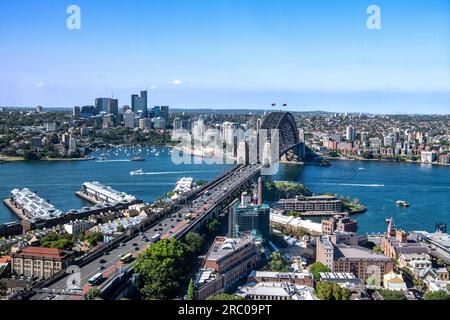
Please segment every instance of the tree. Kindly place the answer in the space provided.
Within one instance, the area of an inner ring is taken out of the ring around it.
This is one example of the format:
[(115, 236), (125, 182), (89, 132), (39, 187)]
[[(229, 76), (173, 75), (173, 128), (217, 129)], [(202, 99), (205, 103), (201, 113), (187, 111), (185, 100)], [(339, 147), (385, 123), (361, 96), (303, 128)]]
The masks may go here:
[(324, 282), (318, 282), (316, 286), (316, 292), (319, 299), (324, 300), (332, 300), (333, 294), (333, 285), (332, 283)]
[(36, 161), (40, 159), (38, 155), (34, 152), (30, 151), (28, 151), (24, 153), (23, 158), (28, 161)]
[(0, 295), (4, 295), (5, 294), (7, 290), (7, 286), (4, 280), (2, 279), (0, 279)]
[(206, 228), (207, 226), (208, 231), (213, 232), (217, 231), (219, 229), (220, 225), (220, 223), (218, 219), (215, 219), (211, 220), (211, 221), (207, 223)]
[(99, 288), (95, 287), (91, 288), (90, 288), (86, 295), (86, 299), (89, 300), (93, 300), (99, 298), (101, 298), (101, 292)]
[(402, 292), (398, 291), (381, 289), (379, 292), (384, 299), (387, 300), (406, 300), (406, 298)]
[(74, 244), (74, 240), (72, 235), (66, 234), (59, 234), (55, 232), (51, 232), (44, 236), (41, 242), (41, 246), (47, 248), (54, 248), (63, 250), (67, 250), (72, 248)]
[(125, 227), (124, 229), (123, 225), (119, 224), (116, 229), (117, 234), (118, 233), (121, 233), (125, 231)]
[(102, 233), (98, 232), (93, 232), (95, 233), (90, 234), (87, 236), (85, 241), (87, 241), (90, 245), (95, 246), (99, 243), (97, 242), (102, 242), (104, 239), (104, 237)]
[(445, 263), (442, 259), (438, 259), (436, 263), (439, 267), (445, 267)]
[(289, 268), (287, 264), (282, 257), (280, 253), (274, 252), (271, 255), (268, 265), (269, 270), (275, 272), (288, 272), (289, 270)]
[(145, 298), (154, 298), (163, 300), (174, 296), (180, 285), (180, 281), (186, 268), (186, 260), (187, 250), (185, 244), (173, 239), (168, 240), (164, 239), (152, 245), (142, 254), (138, 256), (135, 266), (135, 271), (141, 275), (143, 283), (143, 287), (141, 291)]
[(443, 290), (439, 290), (441, 291), (429, 292), (425, 293), (424, 298), (424, 300), (450, 300), (450, 295), (445, 291)]
[(203, 180), (200, 180), (196, 182), (196, 185), (200, 187), (207, 184), (207, 181)]
[(195, 300), (195, 286), (194, 281), (192, 278), (189, 283), (186, 299), (187, 300)]
[(310, 268), (310, 272), (313, 274), (314, 278), (317, 282), (318, 279), (320, 279), (320, 273), (325, 272), (331, 272), (330, 268), (329, 268), (322, 263), (320, 262), (316, 262), (312, 264)]
[(186, 248), (190, 253), (194, 254), (194, 255), (199, 253), (202, 247), (204, 242), (204, 238), (200, 235), (198, 233), (190, 232), (185, 237)]
[(382, 252), (380, 247), (378, 246), (374, 246), (372, 249), (373, 252), (376, 253), (381, 253)]
[(322, 282), (318, 282), (316, 288), (317, 296), (322, 300), (347, 300), (350, 298), (351, 292), (346, 288), (339, 286), (340, 285), (336, 283)]
[(228, 294), (217, 294), (212, 296), (211, 296), (206, 299), (209, 300), (219, 300), (226, 301), (241, 300), (245, 300), (244, 298), (236, 295)]

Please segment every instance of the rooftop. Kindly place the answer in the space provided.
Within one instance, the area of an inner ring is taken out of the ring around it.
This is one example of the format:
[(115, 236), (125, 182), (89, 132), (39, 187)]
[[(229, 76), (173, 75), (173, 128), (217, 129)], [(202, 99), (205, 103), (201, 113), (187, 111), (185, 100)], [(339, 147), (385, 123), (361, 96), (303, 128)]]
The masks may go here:
[(85, 182), (82, 187), (92, 190), (109, 198), (112, 199), (117, 202), (127, 201), (127, 202), (136, 200), (136, 198), (123, 192), (120, 192), (108, 186), (106, 186), (100, 183), (100, 182), (95, 181), (93, 182)]
[(308, 286), (298, 285), (282, 282), (263, 282), (259, 283), (249, 283), (239, 289), (236, 293), (237, 294), (244, 297), (249, 296), (276, 297), (287, 299), (298, 300), (316, 300), (314, 293), (314, 289)]
[(253, 241), (253, 237), (247, 236), (246, 237), (236, 238), (216, 237), (214, 242), (208, 255), (207, 260), (218, 260), (243, 247), (247, 245)]
[(70, 254), (70, 252), (58, 249), (51, 248), (35, 247), (25, 247), (15, 254), (14, 253), (13, 257), (24, 256), (43, 257), (48, 258), (61, 259)]
[(261, 271), (252, 271), (249, 277), (254, 278), (267, 278), (288, 279), (302, 279), (310, 277), (312, 277), (311, 273), (307, 271), (301, 273), (289, 272), (281, 272)]
[(14, 189), (11, 191), (11, 195), (15, 202), (22, 208), (27, 211), (27, 215), (31, 218), (41, 218), (43, 219), (60, 216), (64, 214), (63, 212), (57, 209), (47, 201), (41, 198), (35, 193), (26, 188), (21, 189)]
[(390, 258), (382, 254), (378, 254), (368, 249), (361, 246), (353, 246), (342, 244), (337, 244), (335, 252), (335, 259), (358, 259), (375, 260), (379, 260), (390, 261)]

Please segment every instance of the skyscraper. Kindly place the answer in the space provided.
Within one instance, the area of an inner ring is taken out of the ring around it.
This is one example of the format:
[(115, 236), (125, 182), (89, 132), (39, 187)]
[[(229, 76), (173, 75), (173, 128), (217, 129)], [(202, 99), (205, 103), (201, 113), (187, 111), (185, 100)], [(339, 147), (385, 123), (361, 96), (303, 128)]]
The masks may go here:
[(136, 93), (131, 96), (131, 108), (134, 113), (142, 112), (142, 116), (146, 119), (148, 115), (147, 104), (147, 91), (141, 91), (139, 97)]
[(135, 113), (130, 110), (128, 110), (124, 115), (124, 126), (131, 129), (135, 127)]
[(102, 112), (108, 113), (109, 98), (96, 98), (95, 101), (95, 115), (99, 115)]
[(350, 126), (348, 126), (346, 130), (346, 139), (351, 142), (354, 142), (355, 138), (355, 131), (354, 127)]
[(78, 117), (80, 113), (81, 109), (80, 106), (74, 106), (73, 109), (73, 116)]
[(116, 99), (108, 99), (107, 112), (107, 113), (111, 115), (115, 115), (118, 116), (119, 112), (118, 104), (118, 100)]
[(98, 115), (103, 112), (107, 114), (113, 114), (117, 116), (119, 112), (118, 107), (118, 101), (117, 99), (107, 98), (96, 98), (95, 101), (95, 114)]
[(251, 233), (260, 237), (265, 240), (269, 240), (270, 218), (270, 208), (266, 205), (256, 205), (251, 203), (251, 198), (248, 194), (244, 193), (241, 198), (241, 202), (231, 206), (229, 218), (229, 231), (231, 237), (238, 237), (245, 233)]

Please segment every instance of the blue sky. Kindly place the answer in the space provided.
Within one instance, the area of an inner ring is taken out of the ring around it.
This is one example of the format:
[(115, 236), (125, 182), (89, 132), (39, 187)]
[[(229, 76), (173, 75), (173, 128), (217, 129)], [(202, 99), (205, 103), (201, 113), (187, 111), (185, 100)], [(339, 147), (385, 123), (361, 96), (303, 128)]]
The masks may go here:
[[(130, 103), (130, 94), (145, 89), (151, 90), (150, 105), (168, 104), (173, 107), (218, 108), (269, 108), (272, 102), (287, 103), (292, 110), (358, 111), (396, 113), (450, 113), (450, 0), (343, 0), (339, 1), (263, 0), (80, 0), (0, 0), (0, 105), (31, 106), (66, 106), (93, 104), (94, 97), (115, 95), (121, 105)], [(382, 29), (375, 31), (366, 29), (367, 7), (373, 3), (381, 8)], [(67, 7), (76, 3), (81, 9), (81, 30), (66, 29)]]

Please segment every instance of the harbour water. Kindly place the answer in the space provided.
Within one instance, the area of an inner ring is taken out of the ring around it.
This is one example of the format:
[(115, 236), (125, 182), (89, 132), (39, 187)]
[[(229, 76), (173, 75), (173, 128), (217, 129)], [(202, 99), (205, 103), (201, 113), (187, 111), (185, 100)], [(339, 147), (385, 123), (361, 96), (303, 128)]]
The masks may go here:
[[(13, 188), (27, 188), (38, 193), (42, 198), (47, 199), (57, 208), (65, 211), (91, 205), (75, 196), (75, 192), (80, 190), (82, 184), (87, 181), (98, 181), (115, 189), (135, 196), (147, 202), (153, 201), (174, 189), (176, 182), (183, 177), (190, 176), (196, 180), (211, 180), (225, 171), (231, 165), (198, 165), (190, 164), (176, 165), (171, 160), (170, 149), (164, 148), (155, 148), (155, 151), (144, 149), (140, 152), (138, 148), (131, 148), (122, 150), (98, 151), (91, 156), (107, 158), (103, 161), (74, 161), (34, 162), (19, 162), (0, 165), (0, 198), (3, 199), (8, 197)], [(0, 208), (0, 223), (16, 221), (17, 219), (2, 202)], [(132, 177), (129, 172), (141, 169), (146, 174)], [(137, 156), (142, 156), (146, 161), (130, 161), (130, 159)]]
[[(408, 230), (422, 230), (433, 231), (435, 223), (439, 221), (450, 223), (450, 168), (435, 166), (406, 163), (396, 163), (353, 161), (334, 161), (330, 167), (282, 165), (276, 180), (296, 181), (304, 183), (315, 193), (329, 192), (359, 199), (368, 209), (366, 213), (353, 216), (358, 220), (360, 233), (385, 231), (384, 219), (392, 216), (398, 226)], [(20, 162), (0, 165), (0, 198), (7, 198), (12, 189), (27, 187), (49, 201), (59, 209), (68, 210), (89, 205), (73, 194), (80, 189), (82, 183), (88, 181), (98, 181), (149, 202), (173, 190), (176, 181), (186, 176), (191, 176), (196, 180), (211, 180), (231, 166), (227, 165), (188, 164), (178, 165), (172, 163), (169, 149), (157, 147), (155, 151), (133, 149), (99, 151), (93, 156), (100, 156), (104, 153), (105, 161), (30, 162)], [(0, 223), (15, 221), (18, 219), (1, 203), (0, 208)], [(411, 208), (400, 208), (395, 205), (395, 200), (406, 200), (411, 204)], [(133, 162), (129, 160), (135, 156), (145, 157), (146, 162)], [(143, 175), (131, 176), (130, 171), (143, 170)]]
[[(436, 221), (450, 224), (450, 167), (408, 163), (369, 161), (342, 161), (336, 160), (329, 167), (309, 166), (283, 165), (276, 179), (278, 180), (295, 181), (303, 183), (314, 193), (324, 193), (328, 192), (347, 197), (357, 198), (368, 208), (365, 213), (352, 216), (358, 221), (360, 233), (385, 232), (385, 218), (393, 217), (397, 226), (406, 230), (417, 230), (434, 231)], [(396, 200), (406, 200), (411, 204), (410, 208), (397, 207), (395, 203)]]

